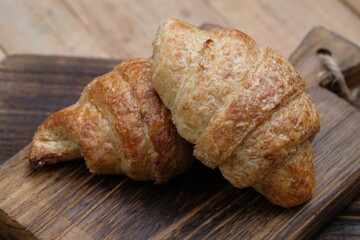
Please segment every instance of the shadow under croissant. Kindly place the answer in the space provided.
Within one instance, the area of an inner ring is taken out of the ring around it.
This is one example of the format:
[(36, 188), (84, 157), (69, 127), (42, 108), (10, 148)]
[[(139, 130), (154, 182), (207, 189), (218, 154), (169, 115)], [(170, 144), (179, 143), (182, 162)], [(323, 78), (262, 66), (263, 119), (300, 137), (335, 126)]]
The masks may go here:
[[(193, 166), (186, 172), (176, 176), (166, 183), (162, 184), (154, 184), (152, 180), (144, 181), (137, 181), (123, 175), (103, 175), (90, 173), (87, 168), (84, 160), (81, 158), (75, 160), (62, 162), (52, 165), (48, 165), (35, 170), (29, 163), (29, 174), (36, 178), (40, 176), (47, 178), (51, 177), (53, 184), (59, 184), (59, 187), (52, 190), (58, 199), (59, 196), (57, 191), (67, 187), (63, 194), (68, 194), (68, 190), (80, 198), (79, 207), (84, 204), (89, 204), (87, 198), (93, 198), (93, 192), (100, 196), (99, 193), (107, 194), (112, 193), (107, 197), (114, 198), (124, 209), (131, 208), (136, 208), (139, 214), (143, 214), (147, 212), (164, 220), (164, 217), (171, 219), (180, 212), (190, 212), (195, 210), (201, 212), (196, 218), (203, 218), (211, 215), (215, 213), (217, 209), (223, 209), (219, 216), (238, 214), (240, 209), (241, 214), (247, 216), (253, 212), (259, 215), (259, 210), (264, 211), (273, 205), (268, 201), (264, 201), (264, 196), (257, 192), (252, 188), (239, 189), (231, 185), (222, 175), (218, 168), (214, 170), (207, 167), (198, 161), (194, 161)], [(277, 206), (271, 210), (283, 214), (289, 211), (291, 212), (301, 208), (304, 204), (288, 209)], [(200, 219), (191, 219), (192, 224)], [(103, 207), (107, 207), (106, 203)]]

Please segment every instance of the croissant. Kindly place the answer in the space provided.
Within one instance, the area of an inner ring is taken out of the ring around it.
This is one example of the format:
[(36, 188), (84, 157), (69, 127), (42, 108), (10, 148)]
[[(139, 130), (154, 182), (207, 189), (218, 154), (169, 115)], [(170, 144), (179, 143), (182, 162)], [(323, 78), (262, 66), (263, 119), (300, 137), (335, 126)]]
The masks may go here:
[(52, 115), (39, 126), (32, 141), (28, 158), (34, 167), (38, 167), (63, 161), (67, 161), (84, 157), (87, 166), (91, 172), (99, 174), (124, 174), (135, 180), (153, 180), (157, 183), (162, 183), (167, 181), (176, 174), (186, 171), (192, 164), (191, 152), (193, 147), (179, 136), (171, 120), (170, 114), (161, 101), (157, 94), (151, 86), (151, 75), (150, 71), (151, 61), (143, 59), (135, 59), (118, 64), (111, 72), (96, 78), (86, 86), (78, 102), (71, 106), (61, 110)]
[(274, 204), (286, 207), (294, 206), (305, 202), (312, 196), (315, 184), (312, 147), (310, 143), (319, 130), (319, 119), (316, 108), (304, 90), (305, 84), (300, 75), (288, 61), (272, 49), (259, 46), (254, 40), (242, 32), (234, 29), (216, 29), (212, 31), (203, 31), (188, 23), (175, 19), (165, 19), (161, 23), (153, 43), (153, 64), (152, 68), (153, 86), (166, 106), (171, 111), (174, 124), (182, 137), (195, 145), (194, 154), (202, 163), (211, 168), (219, 167), (222, 174), (231, 184), (238, 188), (253, 187)]

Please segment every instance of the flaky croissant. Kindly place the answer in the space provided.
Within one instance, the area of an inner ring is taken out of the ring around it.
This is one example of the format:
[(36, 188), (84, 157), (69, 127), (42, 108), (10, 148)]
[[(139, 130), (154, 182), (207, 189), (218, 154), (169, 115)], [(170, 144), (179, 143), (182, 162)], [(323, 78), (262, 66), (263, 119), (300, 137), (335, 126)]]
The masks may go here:
[(264, 195), (273, 203), (285, 207), (294, 206), (304, 202), (312, 196), (315, 183), (312, 148), (310, 143), (319, 130), (319, 119), (315, 106), (304, 91), (305, 84), (300, 75), (286, 59), (270, 48), (263, 48), (247, 35), (237, 30), (224, 28), (211, 31), (203, 31), (188, 23), (175, 19), (167, 19), (162, 21), (153, 44), (153, 86), (166, 106), (171, 111), (173, 120), (180, 135), (195, 145), (194, 155), (209, 168), (219, 167), (224, 177), (236, 187), (242, 188), (251, 186)]
[(162, 183), (167, 181), (176, 174), (186, 171), (192, 164), (191, 152), (193, 147), (179, 136), (171, 120), (170, 114), (164, 106), (155, 91), (151, 86), (150, 61), (143, 59), (137, 59), (121, 63), (110, 72), (95, 79), (87, 85), (77, 103), (57, 112), (49, 117), (38, 129), (31, 144), (29, 156), (30, 162), (36, 167), (79, 158), (83, 156), (90, 171), (99, 174), (123, 174), (137, 180), (146, 180), (151, 179), (158, 183)]

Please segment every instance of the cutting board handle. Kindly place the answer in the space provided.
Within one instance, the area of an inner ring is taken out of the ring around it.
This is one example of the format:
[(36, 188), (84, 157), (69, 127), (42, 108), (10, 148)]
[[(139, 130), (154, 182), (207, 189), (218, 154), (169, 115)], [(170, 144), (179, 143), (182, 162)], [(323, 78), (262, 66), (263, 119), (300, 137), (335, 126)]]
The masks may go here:
[(309, 87), (317, 85), (322, 85), (329, 88), (332, 87), (327, 84), (332, 81), (324, 81), (332, 77), (330, 72), (322, 64), (318, 56), (319, 52), (328, 52), (339, 66), (345, 77), (347, 86), (352, 89), (360, 85), (360, 47), (346, 39), (322, 27), (316, 27), (308, 34), (289, 58), (290, 62), (301, 72)]

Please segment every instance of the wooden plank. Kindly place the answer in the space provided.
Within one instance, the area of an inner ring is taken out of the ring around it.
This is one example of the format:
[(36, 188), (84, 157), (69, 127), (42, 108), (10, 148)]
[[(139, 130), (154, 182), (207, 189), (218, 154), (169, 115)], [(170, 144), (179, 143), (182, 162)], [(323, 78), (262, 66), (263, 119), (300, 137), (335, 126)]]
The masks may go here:
[(152, 55), (152, 42), (161, 19), (168, 17), (177, 17), (199, 25), (205, 22), (211, 22), (223, 25), (227, 25), (215, 12), (200, 0), (190, 1), (180, 1), (172, 0), (168, 1), (160, 0), (151, 1), (143, 0), (136, 1), (116, 0), (105, 0), (100, 2), (95, 0), (84, 0), (76, 1), (64, 0), (68, 5), (76, 14), (78, 18), (94, 36), (98, 39), (98, 43), (108, 52), (113, 53), (115, 57), (128, 58), (142, 57), (146, 58)]
[(23, 0), (16, 1), (8, 0), (2, 0), (0, 10), (1, 19), (0, 20), (0, 42), (2, 46), (9, 54), (24, 53), (52, 54), (63, 55), (74, 55), (89, 56), (106, 57), (111, 55), (99, 46), (97, 38), (88, 33), (86, 29), (82, 26), (67, 8), (63, 5), (61, 1), (35, 1), (35, 2)]
[[(101, 2), (97, 1), (48, 1), (29, 3), (23, 0), (17, 1), (2, 0), (2, 7), (0, 11), (3, 17), (0, 21), (0, 30), (4, 33), (0, 38), (0, 42), (9, 53), (40, 53), (68, 55), (96, 56), (100, 57), (107, 56), (121, 58), (148, 57), (151, 53), (151, 42), (158, 23), (164, 17), (178, 17), (197, 24), (208, 21), (226, 26), (230, 24), (247, 32), (264, 45), (270, 45), (286, 55), (296, 46), (303, 35), (311, 28), (317, 25), (324, 25), (359, 43), (359, 35), (357, 30), (359, 26), (359, 18), (350, 12), (348, 7), (336, 0), (330, 1), (294, 1), (290, 3), (277, 0), (278, 1), (215, 1), (209, 0), (211, 7), (199, 0), (190, 2), (176, 1), (121, 1), (106, 0)], [(348, 0), (351, 6), (358, 6), (355, 1)], [(28, 44), (23, 44), (22, 39), (18, 36), (24, 36)], [(13, 21), (19, 23), (14, 25)]]
[(310, 0), (298, 1), (290, 1), (282, 0), (268, 1), (264, 0), (254, 1), (241, 1), (231, 0), (225, 1), (205, 0), (214, 10), (222, 14), (222, 15), (232, 27), (238, 28), (251, 36), (262, 45), (271, 47), (277, 50), (285, 56), (289, 56), (293, 49), (298, 46), (303, 36), (313, 28), (317, 26), (323, 26), (343, 36), (360, 46), (360, 20), (359, 16), (350, 11), (348, 7), (340, 1), (334, 0), (322, 0), (314, 1)]
[[(81, 229), (78, 224), (84, 217), (92, 218), (96, 215), (102, 215), (104, 211), (110, 211), (103, 220), (110, 225), (103, 229), (94, 221), (95, 226), (87, 219), (87, 231), (81, 230), (88, 233), (91, 228), (91, 234), (100, 238), (112, 235), (105, 235), (109, 231), (124, 231), (124, 234), (131, 234), (135, 239), (140, 232), (130, 231), (126, 233), (124, 228), (135, 228), (154, 232), (165, 226), (161, 224), (152, 225), (166, 220), (172, 220), (181, 217), (202, 202), (205, 202), (207, 196), (216, 193), (226, 181), (219, 175), (198, 164), (192, 171), (196, 171), (195, 175), (188, 173), (176, 179), (169, 185), (155, 186), (148, 182), (134, 182), (122, 176), (97, 176), (89, 174), (82, 162), (51, 167), (45, 171), (52, 174), (53, 183), (49, 186), (43, 175), (44, 171), (33, 172), (25, 161), (18, 162), (24, 171), (18, 174), (20, 180), (28, 176), (33, 179), (25, 185), (29, 186), (35, 183), (39, 184), (31, 191), (26, 194), (36, 194), (38, 201), (23, 201), (22, 195), (15, 194), (16, 189), (10, 187), (6, 189), (7, 195), (18, 196), (18, 200), (26, 204), (26, 212), (23, 216), (24, 220), (29, 216), (37, 216), (31, 228), (33, 232), (37, 231), (46, 235), (50, 233), (59, 237), (75, 229)], [(139, 222), (139, 216), (151, 209), (155, 210), (158, 206), (161, 201), (163, 211), (158, 214), (150, 213), (151, 218), (144, 219)], [(180, 206), (170, 193), (181, 194), (176, 197), (188, 203)], [(202, 177), (207, 181), (215, 183), (213, 185), (201, 184)], [(19, 205), (13, 205), (13, 211), (20, 213)], [(40, 212), (32, 212), (41, 210), (44, 206), (48, 212), (39, 215)], [(61, 192), (63, 201), (59, 203), (57, 195)], [(27, 155), (23, 150), (17, 157), (21, 158)], [(11, 180), (2, 175), (2, 182)], [(196, 180), (201, 183), (194, 185), (190, 182)], [(50, 191), (53, 195), (51, 199), (47, 198)], [(152, 199), (147, 198), (148, 194), (152, 194)], [(121, 205), (123, 210), (116, 211)], [(50, 221), (52, 225), (43, 225)], [(65, 187), (68, 191), (60, 191)], [(7, 161), (4, 166), (9, 163), (12, 161)], [(61, 219), (56, 218), (61, 215)], [(119, 227), (123, 225), (123, 230)], [(145, 198), (149, 201), (144, 202)]]
[[(39, 1), (32, 3), (25, 0), (16, 1), (2, 0), (0, 12), (1, 16), (0, 23), (0, 42), (9, 54), (28, 53), (102, 57), (125, 58), (147, 57), (152, 54), (151, 43), (160, 20), (166, 17), (179, 17), (198, 24), (208, 21), (225, 24), (219, 16), (210, 8), (200, 0), (190, 2), (174, 1), (163, 1), (159, 0), (150, 2), (145, 0), (137, 1), (118, 1), (108, 0), (99, 2), (94, 0), (90, 1)], [(153, 6), (163, 6), (157, 8)]]
[(333, 219), (327, 227), (323, 230), (320, 233), (316, 239), (320, 240), (323, 239), (358, 239), (360, 236), (360, 194), (356, 199), (341, 212), (337, 217)]
[[(123, 60), (117, 59), (87, 58), (75, 57), (54, 56), (28, 55), (12, 55), (7, 57), (4, 61), (0, 62), (0, 69), (10, 73), (15, 72), (23, 72), (26, 74), (30, 74), (39, 73), (39, 75), (50, 74), (62, 75), (67, 76), (65, 75), (87, 76), (98, 76), (106, 73), (111, 69), (117, 64), (118, 64)], [(29, 81), (32, 79), (29, 78), (25, 81)], [(76, 77), (72, 79), (77, 80)], [(16, 79), (12, 79), (13, 82)]]

